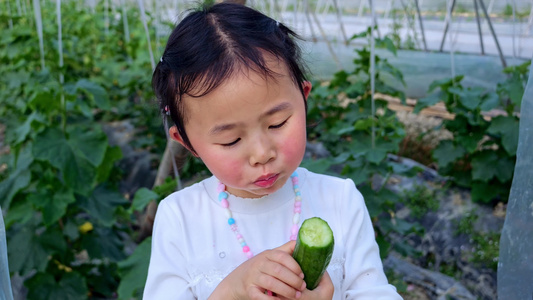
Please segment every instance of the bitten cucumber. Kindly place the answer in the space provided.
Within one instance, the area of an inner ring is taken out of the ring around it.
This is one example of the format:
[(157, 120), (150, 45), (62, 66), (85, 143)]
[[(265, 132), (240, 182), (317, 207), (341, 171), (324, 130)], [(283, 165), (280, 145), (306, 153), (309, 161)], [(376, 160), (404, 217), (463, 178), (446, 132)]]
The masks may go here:
[(328, 266), (331, 259), (334, 247), (334, 238), (333, 233), (327, 222), (318, 217), (314, 217), (305, 220), (300, 227), (293, 256), (300, 266), (304, 275), (304, 280), (309, 290), (316, 288)]

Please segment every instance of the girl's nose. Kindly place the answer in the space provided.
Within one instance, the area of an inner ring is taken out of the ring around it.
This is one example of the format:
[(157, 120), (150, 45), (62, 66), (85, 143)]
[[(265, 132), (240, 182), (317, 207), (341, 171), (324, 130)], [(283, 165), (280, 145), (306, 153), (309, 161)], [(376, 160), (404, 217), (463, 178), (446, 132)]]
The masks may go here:
[(251, 146), (252, 147), (249, 159), (252, 166), (258, 165), (262, 165), (266, 164), (276, 158), (276, 153), (275, 148), (269, 139), (264, 137), (260, 137), (253, 142)]

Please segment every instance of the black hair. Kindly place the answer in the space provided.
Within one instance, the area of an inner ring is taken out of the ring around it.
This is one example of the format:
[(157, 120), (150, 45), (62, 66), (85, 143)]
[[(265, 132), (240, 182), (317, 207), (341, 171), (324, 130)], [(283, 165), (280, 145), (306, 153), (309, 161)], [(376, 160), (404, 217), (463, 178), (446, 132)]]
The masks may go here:
[(169, 112), (188, 150), (194, 151), (185, 131), (186, 114), (185, 116), (182, 96), (199, 97), (206, 95), (229, 78), (237, 71), (244, 68), (252, 70), (272, 79), (276, 74), (268, 68), (264, 54), (270, 54), (285, 64), (293, 81), (304, 96), (303, 83), (306, 79), (304, 73), (306, 69), (301, 56), (300, 49), (295, 41), (299, 36), (286, 26), (247, 6), (229, 3), (219, 3), (209, 7), (205, 6), (188, 14), (175, 28), (170, 35), (163, 56), (153, 72), (152, 86), (159, 103), (161, 112)]

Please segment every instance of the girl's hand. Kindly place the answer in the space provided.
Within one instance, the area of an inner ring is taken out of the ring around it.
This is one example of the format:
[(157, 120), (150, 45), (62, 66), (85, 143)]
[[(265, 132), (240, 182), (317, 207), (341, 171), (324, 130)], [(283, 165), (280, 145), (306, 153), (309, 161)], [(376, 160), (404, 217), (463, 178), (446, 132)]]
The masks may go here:
[[(299, 299), (305, 289), (305, 283), (302, 278), (303, 274), (299, 265), (292, 257), (295, 245), (295, 241), (291, 241), (277, 248), (265, 251), (257, 255), (240, 265), (223, 280), (221, 282), (210, 297), (210, 299), (251, 299), (279, 299), (283, 298), (292, 299)], [(265, 293), (270, 290), (276, 297), (270, 296)]]
[(306, 289), (302, 292), (302, 296), (299, 300), (308, 300), (315, 299), (324, 300), (328, 299), (329, 300), (333, 298), (334, 291), (334, 287), (331, 279), (327, 271), (326, 271), (323, 276), (319, 284), (315, 289), (311, 290)]

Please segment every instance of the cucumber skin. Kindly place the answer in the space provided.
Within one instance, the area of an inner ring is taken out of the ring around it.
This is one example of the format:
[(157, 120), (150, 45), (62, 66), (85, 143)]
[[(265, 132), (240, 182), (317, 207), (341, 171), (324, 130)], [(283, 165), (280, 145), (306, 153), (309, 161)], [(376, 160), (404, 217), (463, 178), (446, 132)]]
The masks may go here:
[(315, 247), (309, 246), (302, 242), (299, 234), (298, 236), (293, 254), (293, 257), (299, 264), (304, 274), (304, 279), (307, 289), (312, 290), (317, 287), (321, 279), (329, 264), (332, 257), (334, 246), (334, 240), (325, 247)]

